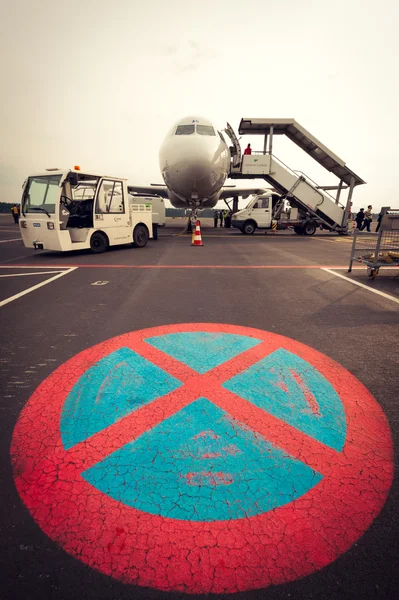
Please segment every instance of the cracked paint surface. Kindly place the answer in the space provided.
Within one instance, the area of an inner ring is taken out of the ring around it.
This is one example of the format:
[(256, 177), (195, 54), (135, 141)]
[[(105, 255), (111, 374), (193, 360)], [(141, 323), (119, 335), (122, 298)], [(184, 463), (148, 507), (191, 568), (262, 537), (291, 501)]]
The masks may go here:
[(332, 385), (315, 369), (302, 359), (294, 354), (283, 349), (279, 349), (222, 385), (225, 388), (244, 398), (325, 444), (337, 450), (342, 450), (346, 435), (346, 425), (345, 412), (342, 404)]
[(87, 370), (74, 386), (67, 398), (62, 410), (61, 423), (61, 435), (64, 447), (68, 449), (78, 443), (119, 420), (134, 410), (171, 391), (182, 385), (178, 380), (168, 375), (158, 367), (128, 348), (121, 348), (100, 360)]
[(199, 399), (128, 444), (82, 474), (85, 480), (114, 499), (149, 513), (172, 518), (195, 521), (217, 521), (243, 518), (262, 513), (292, 501), (318, 483), (322, 477), (301, 462), (291, 457), (233, 419), (206, 399)]
[(371, 524), (385, 501), (392, 479), (393, 464), (390, 431), (383, 412), (366, 388), (341, 366), (311, 348), (284, 337), (251, 328), (211, 324), (182, 324), (132, 332), (92, 347), (66, 362), (40, 385), (22, 412), (14, 431), (11, 452), (16, 487), (35, 520), (46, 533), (77, 559), (123, 582), (191, 593), (225, 593), (243, 591), (294, 580), (326, 566), (349, 548)]

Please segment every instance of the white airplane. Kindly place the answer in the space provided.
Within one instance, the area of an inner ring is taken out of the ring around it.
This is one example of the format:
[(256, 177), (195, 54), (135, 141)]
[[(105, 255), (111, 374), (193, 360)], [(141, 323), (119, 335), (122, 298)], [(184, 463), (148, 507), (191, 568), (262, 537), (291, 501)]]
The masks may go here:
[[(219, 199), (237, 196), (245, 197), (257, 193), (262, 193), (264, 189), (254, 188), (239, 189), (234, 186), (223, 187), (230, 170), (231, 153), (221, 131), (216, 130), (211, 122), (203, 118), (190, 116), (179, 121), (170, 129), (159, 150), (159, 163), (165, 185), (155, 184), (148, 186), (139, 186), (129, 185), (129, 191), (137, 193), (156, 194), (169, 199), (172, 205), (177, 208), (190, 208), (196, 212), (200, 209), (214, 207)], [(231, 127), (227, 124), (230, 131), (234, 134)]]

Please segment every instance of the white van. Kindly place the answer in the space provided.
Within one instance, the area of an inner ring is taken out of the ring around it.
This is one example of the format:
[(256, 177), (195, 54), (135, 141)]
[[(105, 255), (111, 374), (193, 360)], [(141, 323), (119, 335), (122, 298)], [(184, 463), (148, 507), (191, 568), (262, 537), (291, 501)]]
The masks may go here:
[(266, 229), (271, 228), (272, 220), (272, 199), (273, 201), (272, 193), (265, 193), (260, 196), (253, 196), (245, 209), (239, 211), (233, 215), (232, 222), (232, 226), (240, 230), (246, 234), (253, 234), (256, 229), (264, 228)]
[(272, 192), (267, 192), (261, 195), (254, 195), (245, 209), (239, 211), (232, 216), (232, 226), (238, 229), (244, 234), (251, 235), (258, 229), (273, 229), (273, 224), (276, 229), (281, 230), (293, 228), (296, 234), (313, 235), (316, 231), (316, 229), (320, 222), (317, 218), (294, 206), (293, 207), (286, 199), (274, 218), (275, 209), (280, 201), (280, 196)]

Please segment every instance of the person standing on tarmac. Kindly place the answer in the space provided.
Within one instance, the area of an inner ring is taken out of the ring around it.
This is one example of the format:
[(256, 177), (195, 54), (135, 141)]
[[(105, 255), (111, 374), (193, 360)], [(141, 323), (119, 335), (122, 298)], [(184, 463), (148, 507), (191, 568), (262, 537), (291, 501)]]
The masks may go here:
[(219, 213), (220, 225), (220, 227), (223, 227), (224, 215), (222, 209)]
[(355, 218), (357, 225), (357, 229), (360, 230), (362, 229), (362, 226), (364, 218), (364, 208), (361, 208), (359, 212), (356, 215), (356, 220)]
[(364, 214), (364, 221), (362, 227), (362, 232), (366, 227), (367, 229), (367, 231), (370, 232), (370, 225), (372, 221), (372, 207), (370, 204)]
[(14, 219), (14, 223), (17, 224), (18, 224), (19, 220), (19, 214), (20, 214), (18, 206), (15, 203), (11, 209), (12, 214)]
[(217, 228), (218, 222), (218, 211), (215, 210), (213, 215), (214, 219), (214, 227)]
[(252, 153), (251, 145), (249, 144), (248, 144), (246, 149), (244, 151), (244, 155), (251, 155)]
[(225, 228), (231, 228), (231, 225), (232, 215), (231, 211), (225, 211), (227, 212), (227, 216), (225, 216)]

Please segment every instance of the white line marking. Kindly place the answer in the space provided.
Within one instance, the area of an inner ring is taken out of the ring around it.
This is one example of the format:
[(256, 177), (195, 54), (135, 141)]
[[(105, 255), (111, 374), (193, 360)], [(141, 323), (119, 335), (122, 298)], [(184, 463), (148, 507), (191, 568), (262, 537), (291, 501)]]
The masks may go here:
[(0, 275), (0, 278), (14, 277), (19, 276), (40, 275), (49, 275), (59, 273), (63, 271), (44, 271), (38, 272), (22, 273), (10, 274)]
[(65, 275), (77, 269), (77, 267), (73, 267), (62, 272), (47, 280), (29, 288), (23, 291), (0, 302), (0, 307), (1, 307), (27, 294)]
[(394, 302), (399, 304), (399, 299), (395, 297), (380, 291), (372, 288), (362, 283), (358, 282), (332, 270), (327, 268), (320, 268), (327, 272), (347, 281), (351, 283), (367, 290), (381, 296)]
[(1, 240), (0, 239), (0, 243), (14, 242), (15, 241), (22, 240), (22, 238), (13, 238), (15, 239)]

